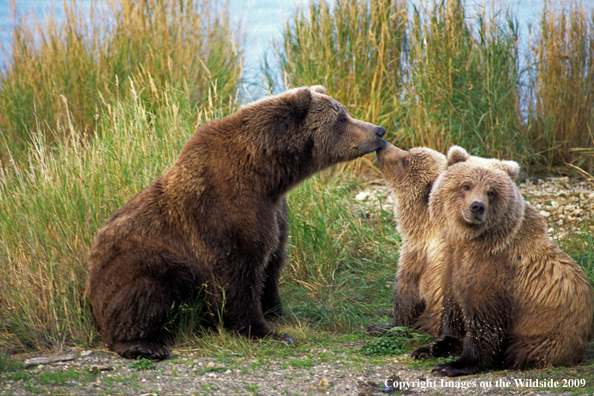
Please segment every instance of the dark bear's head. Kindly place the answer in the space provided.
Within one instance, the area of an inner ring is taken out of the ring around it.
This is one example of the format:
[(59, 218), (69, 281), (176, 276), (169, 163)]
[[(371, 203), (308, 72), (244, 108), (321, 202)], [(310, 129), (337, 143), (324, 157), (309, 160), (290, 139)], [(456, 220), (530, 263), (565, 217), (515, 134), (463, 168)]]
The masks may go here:
[(451, 231), (447, 233), (463, 238), (471, 239), (484, 234), (490, 234), (499, 238), (505, 238), (518, 227), (524, 217), (524, 202), (520, 192), (514, 182), (519, 172), (519, 165), (513, 161), (482, 158), (469, 155), (462, 147), (452, 146), (447, 154), (448, 168), (437, 178), (430, 196), (430, 211), (432, 219), (446, 225)]
[(326, 94), (323, 86), (314, 86), (291, 89), (275, 96), (262, 99), (241, 109), (245, 115), (243, 119), (248, 121), (250, 130), (261, 131), (258, 141), (261, 148), (270, 153), (275, 152), (274, 156), (282, 156), (304, 165), (309, 173), (321, 170), (336, 163), (353, 160), (365, 154), (373, 152), (380, 148), (385, 142), (382, 138), (385, 133), (385, 128), (355, 119), (349, 113), (345, 106)]

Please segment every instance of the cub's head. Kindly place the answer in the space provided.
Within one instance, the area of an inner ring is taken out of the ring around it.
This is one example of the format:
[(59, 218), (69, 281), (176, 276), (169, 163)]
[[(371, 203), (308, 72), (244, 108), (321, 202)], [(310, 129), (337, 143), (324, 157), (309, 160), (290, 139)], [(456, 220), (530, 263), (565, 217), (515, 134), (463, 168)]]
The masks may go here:
[(406, 202), (417, 202), (426, 206), (429, 192), (433, 183), (441, 172), (447, 168), (447, 161), (446, 156), (432, 149), (424, 147), (417, 147), (406, 151), (398, 148), (387, 142), (384, 148), (379, 149), (376, 153), (378, 164), (388, 184), (393, 192), (398, 204), (403, 204)]
[(428, 207), (428, 197), (432, 185), (438, 176), (447, 166), (446, 156), (432, 149), (423, 147), (412, 148), (408, 151), (402, 150), (387, 142), (385, 146), (376, 152), (378, 164), (393, 194), (394, 200), (394, 211), (398, 224), (398, 229), (403, 236), (409, 240), (423, 240), (427, 237), (429, 220)]
[(514, 181), (519, 173), (519, 165), (513, 161), (481, 158), (469, 155), (462, 147), (452, 146), (447, 155), (448, 167), (437, 179), (430, 195), (429, 206), (432, 219), (443, 225), (446, 234), (455, 238), (461, 238), (472, 239), (477, 237), (490, 235), (500, 239), (509, 237), (520, 224), (524, 215), (524, 201)]

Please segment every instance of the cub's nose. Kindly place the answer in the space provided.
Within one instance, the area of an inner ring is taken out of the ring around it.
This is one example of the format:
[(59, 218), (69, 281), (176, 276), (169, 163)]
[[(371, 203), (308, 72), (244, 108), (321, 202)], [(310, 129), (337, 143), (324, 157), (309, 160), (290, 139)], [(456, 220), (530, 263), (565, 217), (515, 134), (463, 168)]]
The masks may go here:
[(481, 202), (475, 201), (470, 205), (470, 209), (472, 213), (476, 215), (480, 215), (484, 214), (485, 210), (485, 205)]
[(382, 138), (385, 135), (386, 129), (382, 127), (376, 127), (375, 129), (375, 133), (378, 137)]

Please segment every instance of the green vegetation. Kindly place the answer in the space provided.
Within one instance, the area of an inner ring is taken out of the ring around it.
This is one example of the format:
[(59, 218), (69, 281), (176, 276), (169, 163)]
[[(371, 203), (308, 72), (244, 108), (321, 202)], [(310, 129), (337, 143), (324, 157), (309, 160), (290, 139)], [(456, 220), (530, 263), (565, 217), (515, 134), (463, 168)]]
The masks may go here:
[(110, 0), (102, 2), (90, 1), (90, 19), (74, 1), (64, 2), (64, 20), (60, 23), (52, 14), (40, 23), (26, 14), (18, 17), (12, 40), (11, 50), (13, 61), (6, 71), (0, 74), (0, 128), (2, 132), (0, 159), (26, 157), (26, 150), (35, 139), (47, 141), (78, 139), (83, 140), (101, 130), (100, 122), (110, 108), (119, 105), (133, 86), (150, 116), (157, 113), (172, 101), (177, 104), (184, 103), (195, 110), (209, 105), (213, 89), (226, 100), (236, 94), (241, 71), (242, 37), (237, 28), (229, 23), (225, 9), (208, 0), (190, 0), (170, 1), (148, 0), (136, 2)]
[(394, 327), (388, 331), (386, 335), (374, 339), (361, 347), (361, 353), (365, 355), (375, 355), (379, 356), (390, 355), (397, 355), (405, 353), (409, 353), (421, 346), (428, 344), (434, 338), (426, 333), (403, 327)]
[[(467, 15), (464, 0), (422, 0), (418, 9), (401, 0), (336, 2), (311, 1), (307, 10), (298, 10), (285, 26), (283, 38), (276, 46), (275, 58), (280, 65), (279, 74), (264, 61), (267, 83), (274, 87), (276, 81), (286, 81), (289, 86), (322, 83), (357, 116), (387, 127), (387, 140), (397, 141), (400, 147), (429, 146), (444, 152), (452, 143), (468, 148), (472, 154), (502, 158), (513, 158), (532, 171), (566, 171), (566, 162), (589, 171), (594, 167), (594, 97), (592, 93), (594, 86), (594, 10), (587, 12), (576, 2), (550, 2), (528, 36), (522, 36), (513, 10), (498, 2), (473, 8), (474, 16)], [(359, 168), (361, 163), (353, 163), (350, 167)]]
[(153, 361), (150, 360), (145, 358), (141, 358), (141, 359), (134, 360), (129, 366), (129, 368), (132, 368), (136, 370), (155, 370), (156, 366)]
[[(19, 370), (5, 351), (57, 350), (67, 346), (99, 347), (99, 336), (91, 322), (90, 306), (84, 297), (88, 251), (98, 229), (115, 210), (169, 168), (198, 124), (232, 113), (242, 104), (238, 94), (242, 78), (243, 36), (228, 22), (226, 8), (204, 0), (148, 0), (132, 3), (109, 0), (105, 10), (111, 17), (90, 26), (74, 4), (66, 2), (66, 19), (61, 26), (50, 16), (46, 25), (20, 20), (13, 34), (14, 63), (0, 74), (0, 361), (0, 372)], [(573, 4), (556, 12), (548, 8), (527, 47), (526, 66), (520, 67), (518, 28), (512, 14), (501, 12), (480, 13), (475, 19), (465, 16), (461, 2), (449, 1), (407, 11), (404, 1), (349, 1), (330, 6), (323, 0), (300, 11), (287, 24), (283, 42), (277, 47), (281, 76), (268, 64), (264, 69), (266, 82), (277, 91), (287, 86), (325, 84), (330, 94), (347, 105), (354, 116), (385, 126), (399, 146), (427, 145), (442, 150), (456, 142), (475, 154), (513, 158), (530, 170), (570, 172), (565, 161), (592, 173), (594, 155), (592, 95), (593, 19)], [(303, 183), (289, 194), (291, 237), (281, 287), (287, 315), (274, 326), (294, 336), (299, 345), (290, 347), (276, 341), (250, 341), (218, 329), (200, 329), (191, 303), (173, 321), (175, 348), (191, 347), (198, 355), (219, 356), (224, 363), (238, 357), (262, 357), (245, 371), (265, 367), (267, 357), (289, 358), (287, 365), (306, 368), (328, 357), (308, 354), (312, 348), (327, 348), (347, 355), (349, 364), (358, 367), (377, 362), (386, 351), (394, 353), (424, 342), (414, 334), (375, 340), (360, 351), (360, 345), (371, 341), (361, 330), (374, 323), (388, 323), (400, 242), (392, 213), (370, 202), (355, 200), (355, 194), (383, 182), (375, 167), (373, 155), (349, 164), (342, 164)], [(562, 245), (594, 281), (594, 238), (588, 227)], [(224, 370), (222, 365), (203, 372)], [(33, 44), (35, 34), (43, 39)]]

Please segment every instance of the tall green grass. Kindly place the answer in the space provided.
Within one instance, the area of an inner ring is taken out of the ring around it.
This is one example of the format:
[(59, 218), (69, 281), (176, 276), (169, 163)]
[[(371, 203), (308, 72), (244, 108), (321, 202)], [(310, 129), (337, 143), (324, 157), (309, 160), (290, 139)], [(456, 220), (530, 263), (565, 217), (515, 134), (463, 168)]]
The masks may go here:
[(105, 2), (107, 19), (95, 18), (93, 7), (90, 20), (101, 21), (90, 27), (75, 2), (64, 3), (65, 21), (59, 27), (54, 16), (47, 17), (44, 25), (20, 19), (13, 33), (12, 45), (14, 61), (0, 77), (0, 171), (0, 342), (18, 348), (62, 347), (65, 343), (93, 343), (96, 336), (87, 302), (82, 299), (87, 276), (87, 255), (96, 232), (112, 212), (160, 175), (174, 161), (185, 142), (200, 122), (236, 111), (241, 69), (240, 33), (233, 32), (223, 9), (204, 1), (114, 1)]
[(18, 15), (12, 0), (16, 26), (12, 33), (11, 47), (12, 63), (0, 75), (0, 130), (2, 134), (0, 159), (18, 158), (34, 139), (32, 135), (41, 134), (51, 143), (77, 133), (83, 139), (96, 132), (98, 120), (107, 106), (114, 104), (127, 93), (131, 84), (135, 82), (140, 97), (151, 113), (166, 105), (163, 94), (167, 86), (170, 99), (178, 100), (189, 91), (190, 106), (208, 106), (209, 92), (215, 85), (219, 96), (235, 95), (238, 80), (242, 72), (241, 52), (243, 36), (230, 24), (225, 7), (209, 0), (144, 0), (140, 1), (124, 0), (91, 1), (88, 13), (74, 0), (64, 1), (62, 23), (53, 13), (40, 22), (30, 15)]
[(400, 105), (403, 81), (401, 62), (405, 41), (406, 9), (404, 0), (372, 1), (358, 0), (337, 2), (332, 9), (326, 0), (310, 2), (306, 9), (297, 10), (293, 18), (287, 21), (282, 42), (276, 46), (275, 58), (279, 65), (282, 76), (277, 75), (277, 69), (269, 64), (264, 65), (264, 75), (271, 90), (278, 90), (279, 81), (284, 82), (285, 86), (299, 86), (321, 84), (356, 117), (381, 125), (395, 125), (400, 120)]
[(214, 95), (210, 98), (218, 107), (197, 114), (191, 103), (189, 90), (184, 102), (174, 101), (171, 96), (175, 95), (179, 98), (180, 93), (172, 88), (162, 91), (164, 104), (158, 112), (151, 113), (139, 94), (140, 87), (131, 84), (128, 92), (118, 103), (108, 106), (99, 119), (96, 133), (83, 143), (74, 130), (69, 140), (56, 146), (48, 146), (43, 139), (35, 137), (26, 161), (2, 172), (0, 179), (0, 291), (0, 331), (2, 342), (21, 348), (61, 347), (67, 342), (89, 344), (95, 340), (95, 331), (90, 322), (90, 309), (82, 298), (87, 277), (87, 256), (96, 232), (109, 216), (129, 199), (164, 172), (175, 160), (185, 142), (191, 135), (198, 124), (226, 110)]
[[(207, 1), (110, 0), (105, 3), (109, 17), (89, 25), (73, 1), (65, 3), (67, 19), (60, 27), (52, 17), (43, 25), (21, 19), (13, 35), (14, 62), (0, 77), (0, 348), (27, 349), (60, 348), (69, 344), (97, 345), (98, 335), (91, 322), (90, 306), (82, 297), (87, 277), (87, 254), (97, 231), (112, 212), (164, 172), (200, 123), (234, 112), (241, 104), (237, 95), (241, 79), (242, 38), (230, 26), (223, 7)], [(590, 165), (582, 156), (592, 152), (591, 114), (581, 107), (590, 104), (592, 21), (580, 10), (547, 16), (548, 28), (531, 43), (527, 72), (518, 66), (517, 25), (508, 11), (479, 13), (475, 20), (465, 15), (460, 1), (425, 3), (417, 9), (408, 10), (402, 1), (313, 3), (290, 19), (277, 55), (284, 76), (277, 76), (269, 66), (264, 77), (271, 86), (283, 80), (290, 86), (322, 84), (357, 117), (388, 127), (389, 138), (401, 146), (428, 145), (442, 150), (452, 143), (461, 144), (474, 153), (528, 161), (544, 169), (568, 161), (587, 170)], [(312, 326), (332, 331), (353, 331), (378, 321), (389, 322), (384, 313), (390, 308), (400, 240), (391, 213), (353, 199), (371, 176), (374, 158), (369, 155), (354, 164), (344, 164), (306, 181), (289, 194), (291, 230), (287, 264), (282, 276), (281, 291), (288, 314), (301, 326)], [(592, 278), (592, 236), (586, 233), (566, 247)], [(175, 337), (185, 343), (195, 330), (193, 313), (178, 319), (182, 329)], [(232, 349), (238, 344), (223, 337)], [(552, 50), (565, 43), (557, 53)]]
[(423, 5), (413, 10), (413, 17), (409, 25), (409, 41), (408, 78), (407, 116), (403, 133), (403, 144), (410, 146), (432, 146), (444, 152), (451, 144), (459, 144), (469, 149), (473, 154), (494, 157), (518, 158), (527, 142), (520, 130), (520, 116), (518, 104), (519, 70), (517, 50), (518, 28), (512, 17), (500, 10), (493, 10), (489, 13), (484, 9), (475, 16), (474, 22), (467, 17), (464, 3), (458, 0)]
[(540, 26), (524, 37), (510, 4), (495, 2), (476, 7), (473, 16), (467, 15), (468, 4), (463, 0), (425, 0), (408, 10), (406, 3), (397, 1), (337, 2), (332, 6), (325, 0), (312, 2), (287, 22), (276, 55), (281, 70), (275, 80), (273, 70), (266, 62), (263, 67), (269, 81), (285, 81), (289, 85), (324, 83), (347, 105), (354, 115), (382, 125), (388, 129), (388, 139), (403, 147), (428, 146), (443, 151), (452, 144), (459, 144), (478, 155), (518, 160), (533, 171), (551, 171), (552, 167), (566, 173), (565, 162), (589, 170), (594, 166), (592, 125), (594, 121), (593, 88), (594, 9), (589, 13), (573, 1), (548, 2), (542, 14)]
[(555, 3), (548, 3), (542, 14), (538, 30), (529, 48), (529, 58), (533, 66), (530, 70), (528, 105), (528, 125), (527, 132), (533, 145), (540, 155), (540, 163), (548, 169), (568, 163), (590, 171), (594, 169), (594, 7), (588, 14), (579, 2), (571, 2), (560, 7)]
[(355, 201), (355, 195), (363, 189), (364, 181), (348, 172), (339, 174), (327, 172), (303, 183), (289, 194), (290, 231), (289, 258), (283, 274), (283, 286), (290, 310), (303, 319), (307, 319), (327, 329), (343, 331), (370, 324), (369, 319), (381, 317), (381, 311), (390, 309), (400, 238), (396, 232), (393, 213), (379, 209), (376, 205)]

